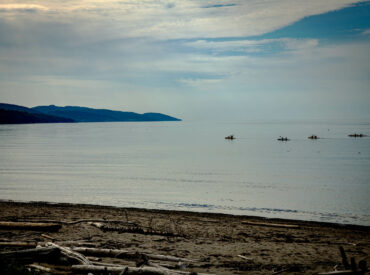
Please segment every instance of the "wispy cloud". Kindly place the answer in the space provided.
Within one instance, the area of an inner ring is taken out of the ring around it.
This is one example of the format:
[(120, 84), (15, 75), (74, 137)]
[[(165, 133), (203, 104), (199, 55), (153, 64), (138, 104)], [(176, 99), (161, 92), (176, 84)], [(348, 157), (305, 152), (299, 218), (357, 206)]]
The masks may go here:
[[(30, 10), (44, 10), (49, 9), (53, 11), (53, 17), (46, 17), (42, 19), (46, 23), (50, 20), (54, 22), (74, 22), (82, 24), (82, 28), (91, 25), (99, 32), (108, 32), (113, 36), (123, 35), (127, 37), (149, 37), (157, 39), (170, 39), (207, 37), (211, 38), (222, 37), (234, 37), (258, 35), (275, 30), (308, 16), (323, 13), (342, 8), (360, 0), (328, 0), (324, 1), (314, 0), (308, 1), (282, 0), (278, 1), (272, 0), (265, 1), (249, 0), (227, 1), (216, 3), (212, 1), (196, 1), (170, 0), (158, 1), (152, 0), (142, 1), (138, 0), (124, 1), (113, 0), (103, 1), (94, 0), (68, 1), (39, 0), (31, 4), (16, 3), (10, 4), (2, 4), (2, 9), (15, 11)], [(42, 18), (34, 18), (30, 17), (29, 20), (39, 20)], [(204, 7), (215, 7), (205, 9)]]
[(49, 10), (46, 6), (35, 4), (28, 4), (20, 3), (18, 4), (0, 4), (0, 12), (6, 12), (15, 11), (26, 12), (45, 11)]
[(205, 6), (202, 8), (220, 8), (229, 7), (233, 7), (237, 5), (232, 3), (231, 3), (229, 4), (218, 4)]
[(220, 83), (221, 79), (211, 79), (197, 78), (195, 79), (180, 79), (179, 82), (191, 86), (200, 86), (204, 87), (205, 85), (212, 84)]

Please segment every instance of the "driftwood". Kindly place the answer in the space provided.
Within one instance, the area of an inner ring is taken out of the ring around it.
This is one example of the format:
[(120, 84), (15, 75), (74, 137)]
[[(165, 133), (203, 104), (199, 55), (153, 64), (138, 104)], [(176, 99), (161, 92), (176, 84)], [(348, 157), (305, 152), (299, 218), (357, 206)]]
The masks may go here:
[(74, 246), (92, 247), (96, 247), (99, 245), (95, 243), (91, 243), (87, 241), (56, 241), (57, 244), (69, 247)]
[(54, 241), (55, 237), (54, 239), (53, 237), (46, 234), (41, 234), (42, 237), (49, 239), (53, 241)]
[(127, 266), (115, 267), (109, 267), (89, 265), (74, 265), (70, 268), (75, 272), (96, 273), (108, 272), (114, 274), (123, 274), (127, 275), (131, 274), (152, 275), (174, 275), (184, 274), (192, 275), (190, 274), (206, 275), (210, 275), (210, 274), (179, 271), (171, 270), (162, 268), (148, 267), (131, 267)]
[(47, 267), (42, 266), (37, 264), (32, 264), (28, 265), (28, 267), (38, 270), (47, 272), (51, 272), (51, 269)]
[(355, 272), (357, 271), (347, 270), (338, 270), (340, 271), (335, 271), (319, 273), (319, 275), (347, 275), (364, 274), (366, 274), (361, 271), (359, 271)]
[(69, 248), (60, 246), (54, 243), (50, 242), (46, 245), (59, 249), (61, 253), (65, 256), (74, 260), (81, 264), (86, 265), (90, 265), (91, 263), (85, 256)]
[(0, 242), (0, 247), (33, 247), (33, 248), (37, 246), (37, 243), (35, 242)]
[[(180, 265), (172, 265), (160, 264), (149, 261), (148, 260), (145, 264), (145, 265), (158, 268), (167, 269), (176, 269), (180, 268)], [(98, 266), (115, 267), (124, 267), (120, 264), (118, 264), (104, 263), (100, 261), (91, 261), (91, 262), (94, 266)]]
[(171, 256), (155, 254), (149, 254), (145, 253), (144, 255), (146, 255), (149, 259), (156, 260), (167, 261), (180, 262), (195, 262), (195, 260), (190, 259), (182, 258)]
[(321, 275), (331, 275), (340, 274), (344, 275), (347, 274), (358, 275), (362, 275), (366, 274), (369, 270), (368, 270), (366, 261), (363, 260), (359, 262), (358, 268), (354, 257), (351, 257), (350, 262), (351, 260), (351, 264), (349, 264), (346, 253), (345, 252), (342, 246), (339, 247), (343, 265), (346, 270), (337, 270), (329, 272), (319, 273)]
[(173, 232), (162, 231), (154, 230), (150, 227), (146, 226), (142, 226), (134, 223), (130, 224), (126, 224), (122, 226), (114, 226), (108, 225), (103, 222), (90, 222), (87, 224), (89, 224), (98, 228), (104, 232), (109, 231), (115, 231), (121, 233), (130, 233), (148, 235), (154, 235), (170, 237), (186, 237), (182, 234), (177, 234)]
[(95, 261), (91, 260), (92, 265), (96, 266), (100, 266), (115, 267), (122, 267), (122, 265), (120, 264), (104, 263), (100, 261)]
[(85, 257), (91, 262), (101, 262), (101, 258), (90, 256)]
[(343, 265), (345, 269), (349, 269), (350, 267), (350, 265), (349, 265), (347, 257), (343, 247), (341, 245), (339, 248), (342, 260)]
[(60, 224), (54, 223), (26, 222), (14, 222), (0, 221), (0, 228), (3, 229), (11, 229), (26, 230), (45, 231), (57, 231), (62, 227)]
[(88, 222), (88, 224), (98, 228), (100, 229), (104, 227), (104, 224), (101, 222)]
[(273, 274), (274, 275), (283, 273), (290, 270), (292, 268), (290, 267), (283, 269), (275, 272), (271, 274)]
[[(53, 223), (67, 225), (73, 225), (81, 223), (95, 222), (108, 223), (121, 223), (129, 225), (136, 225), (136, 223), (132, 222), (125, 221), (119, 220), (113, 220), (95, 219), (79, 219), (81, 220), (69, 221), (51, 220), (36, 220), (31, 222), (43, 223)], [(29, 220), (21, 220), (24, 222), (30, 222)]]
[(236, 255), (239, 257), (245, 260), (253, 260), (253, 258), (246, 257), (242, 255)]
[(130, 252), (125, 250), (111, 249), (99, 249), (95, 248), (79, 247), (74, 247), (73, 250), (82, 254), (92, 256), (110, 257), (132, 259), (137, 259), (140, 254), (146, 256), (147, 258), (152, 260), (171, 261), (180, 262), (178, 261), (185, 262), (194, 262), (194, 260), (190, 260), (188, 259), (171, 256), (146, 253), (144, 253)]
[(257, 222), (245, 221), (240, 222), (243, 224), (250, 225), (262, 226), (273, 227), (288, 228), (297, 229), (301, 227), (299, 225), (287, 224), (268, 223), (262, 222)]

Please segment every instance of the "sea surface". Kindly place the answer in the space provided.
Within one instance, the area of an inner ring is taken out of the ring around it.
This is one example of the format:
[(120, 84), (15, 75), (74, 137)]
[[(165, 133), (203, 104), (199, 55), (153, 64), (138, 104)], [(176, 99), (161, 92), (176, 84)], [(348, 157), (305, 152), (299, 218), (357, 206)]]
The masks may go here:
[[(171, 122), (43, 124), (13, 125), (0, 125), (0, 200), (65, 202), (162, 209), (171, 209), (308, 220), (353, 224), (370, 225), (370, 137), (350, 138), (348, 134), (356, 132), (370, 135), (370, 121), (333, 121), (278, 121), (220, 122)], [(283, 142), (276, 140), (280, 135), (289, 137), (291, 141)], [(322, 139), (314, 140), (306, 139), (311, 134), (317, 134)], [(225, 140), (224, 136), (235, 134), (236, 140)]]

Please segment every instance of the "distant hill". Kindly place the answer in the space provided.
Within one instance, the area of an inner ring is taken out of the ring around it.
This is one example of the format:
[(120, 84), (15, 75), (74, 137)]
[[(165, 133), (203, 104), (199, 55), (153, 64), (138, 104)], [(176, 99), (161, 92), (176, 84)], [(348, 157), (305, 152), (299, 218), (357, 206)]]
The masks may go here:
[(141, 121), (180, 121), (180, 119), (166, 115), (158, 113), (149, 113), (141, 114), (130, 112), (115, 111), (104, 109), (96, 109), (84, 107), (74, 106), (70, 106), (60, 107), (53, 105), (48, 106), (38, 106), (31, 109), (45, 114), (62, 117), (68, 118), (72, 119), (77, 122), (115, 122), (122, 121), (120, 122)]
[(14, 124), (37, 123), (67, 123), (74, 122), (72, 119), (64, 118), (57, 117), (43, 114), (24, 112), (26, 111), (21, 111), (5, 109), (0, 109), (0, 124)]
[(0, 109), (5, 110), (9, 110), (25, 112), (30, 113), (39, 113), (39, 112), (30, 108), (29, 108), (22, 106), (11, 104), (4, 103), (0, 103)]
[(46, 106), (40, 106), (29, 108), (17, 105), (2, 103), (0, 103), (0, 124), (36, 123), (83, 122), (115, 122), (154, 121), (180, 121), (180, 119), (159, 113), (151, 113), (139, 114), (132, 112), (115, 111), (103, 109), (94, 109), (85, 107), (73, 106), (59, 107), (54, 105)]

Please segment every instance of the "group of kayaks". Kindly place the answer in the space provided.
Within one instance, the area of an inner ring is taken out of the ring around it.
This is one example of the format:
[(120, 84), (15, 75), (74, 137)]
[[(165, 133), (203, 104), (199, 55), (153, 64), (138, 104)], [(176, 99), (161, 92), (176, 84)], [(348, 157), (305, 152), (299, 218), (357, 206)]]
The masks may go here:
[(350, 134), (347, 136), (352, 137), (365, 137), (368, 135), (353, 133), (355, 134)]
[[(352, 137), (364, 137), (368, 136), (364, 134), (360, 134), (354, 133), (355, 134), (350, 134), (347, 136)], [(289, 138), (280, 136), (277, 140), (280, 141), (287, 141), (291, 140)], [(225, 139), (229, 140), (233, 140), (236, 139), (234, 135), (228, 135), (230, 136), (226, 136)], [(316, 135), (312, 135), (307, 138), (310, 139), (315, 140), (320, 138)]]
[(226, 136), (225, 139), (231, 140), (235, 139), (234, 135), (228, 135), (230, 136)]

